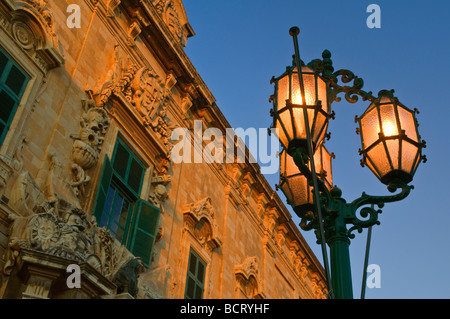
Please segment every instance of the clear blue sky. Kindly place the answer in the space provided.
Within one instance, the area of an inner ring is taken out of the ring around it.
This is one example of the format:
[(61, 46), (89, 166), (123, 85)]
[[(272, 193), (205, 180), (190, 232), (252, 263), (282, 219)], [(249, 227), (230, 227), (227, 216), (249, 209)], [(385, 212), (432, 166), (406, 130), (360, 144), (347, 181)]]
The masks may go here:
[[(269, 81), (273, 75), (279, 76), (292, 61), (293, 44), (288, 32), (290, 27), (297, 26), (301, 29), (300, 48), (302, 58), (306, 63), (320, 57), (324, 48), (331, 51), (335, 69), (350, 69), (365, 81), (365, 90), (376, 93), (382, 89), (393, 89), (401, 102), (412, 109), (418, 107), (419, 132), (428, 145), (424, 151), (429, 161), (420, 165), (412, 183), (415, 187), (410, 196), (401, 202), (386, 204), (380, 217), (381, 226), (374, 226), (369, 264), (378, 264), (381, 268), (381, 288), (367, 289), (366, 299), (391, 298), (450, 298), (448, 270), (450, 266), (449, 232), (450, 218), (448, 180), (450, 176), (448, 167), (449, 143), (447, 123), (450, 119), (449, 103), (445, 98), (448, 94), (450, 67), (450, 2), (443, 0), (426, 1), (422, 0), (377, 0), (309, 1), (287, 0), (184, 0), (185, 9), (196, 36), (189, 39), (186, 52), (215, 97), (218, 105), (233, 128), (265, 128), (271, 125), (269, 96), (274, 93)], [(345, 101), (331, 105), (338, 117), (330, 126), (332, 136), (326, 147), (337, 155), (333, 163), (333, 182), (342, 189), (344, 198), (351, 201), (360, 196), (363, 191), (373, 195), (391, 194), (366, 167), (362, 168), (359, 163), (360, 138), (355, 133), (354, 115), (361, 115), (368, 106), (367, 101), (350, 104)], [(360, 294), (367, 231), (357, 235), (350, 247), (355, 298), (359, 298)], [(377, 3), (381, 9), (381, 29), (369, 29), (366, 24), (368, 4)], [(322, 262), (320, 249), (312, 232), (301, 232)], [(278, 175), (265, 175), (272, 186), (278, 183)]]

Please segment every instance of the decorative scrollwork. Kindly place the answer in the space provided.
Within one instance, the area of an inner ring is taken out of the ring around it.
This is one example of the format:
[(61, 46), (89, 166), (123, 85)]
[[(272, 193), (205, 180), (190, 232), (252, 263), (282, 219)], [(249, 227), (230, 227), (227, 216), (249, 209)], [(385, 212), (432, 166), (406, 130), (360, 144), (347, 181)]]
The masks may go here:
[[(349, 224), (354, 224), (348, 231), (348, 238), (354, 238), (355, 236), (352, 232), (356, 230), (360, 233), (362, 232), (363, 228), (367, 228), (375, 225), (379, 225), (378, 215), (382, 213), (381, 209), (377, 210), (373, 208), (376, 204), (379, 208), (383, 208), (385, 203), (399, 201), (407, 197), (413, 187), (400, 180), (394, 180), (387, 187), (390, 192), (394, 193), (400, 188), (402, 188), (400, 192), (394, 195), (384, 196), (373, 196), (363, 193), (361, 197), (353, 201), (349, 206), (349, 208), (353, 217)], [(360, 214), (362, 218), (370, 217), (364, 221), (355, 216), (357, 209), (364, 205), (368, 205), (370, 203), (372, 207), (365, 207), (361, 209)]]
[[(372, 101), (376, 99), (372, 94), (372, 92), (367, 92), (362, 89), (364, 85), (364, 80), (356, 75), (350, 70), (342, 69), (335, 72), (332, 63), (330, 51), (326, 50), (322, 54), (323, 60), (316, 59), (308, 63), (308, 67), (312, 68), (314, 71), (319, 73), (330, 86), (330, 98), (331, 102), (340, 102), (341, 98), (336, 95), (341, 93), (345, 93), (345, 99), (350, 103), (356, 103), (359, 99), (358, 95), (365, 101), (367, 100)], [(352, 86), (344, 85), (339, 85), (339, 76), (341, 81), (344, 84), (354, 81)]]
[[(397, 194), (385, 196), (374, 196), (364, 193), (357, 199), (350, 203), (346, 203), (345, 199), (342, 196), (342, 191), (336, 187), (330, 190), (325, 185), (319, 178), (318, 185), (320, 193), (320, 203), (323, 214), (323, 221), (327, 226), (326, 236), (327, 240), (338, 234), (353, 239), (355, 236), (354, 231), (361, 233), (363, 229), (380, 224), (378, 217), (382, 212), (385, 203), (399, 201), (407, 197), (413, 187), (398, 179), (391, 182), (387, 187), (390, 193), (394, 193), (400, 189)], [(303, 231), (315, 230), (317, 238), (320, 242), (320, 237), (318, 231), (319, 225), (319, 221), (316, 210), (315, 205), (301, 205), (294, 208), (295, 213), (300, 217), (301, 221), (299, 225)], [(312, 180), (312, 174), (307, 164), (309, 159), (305, 151), (299, 148), (296, 148), (290, 151), (296, 165), (300, 171), (308, 180)], [(346, 225), (352, 225), (347, 231)], [(371, 205), (371, 207), (362, 207), (367, 205)], [(379, 210), (373, 207), (378, 206)], [(340, 215), (346, 218), (339, 218)], [(350, 79), (350, 76), (345, 79)]]

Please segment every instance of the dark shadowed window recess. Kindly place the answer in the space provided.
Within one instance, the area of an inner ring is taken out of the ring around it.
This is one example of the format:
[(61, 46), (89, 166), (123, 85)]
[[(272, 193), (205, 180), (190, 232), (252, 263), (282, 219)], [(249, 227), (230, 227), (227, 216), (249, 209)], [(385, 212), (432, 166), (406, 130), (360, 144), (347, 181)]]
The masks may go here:
[(186, 280), (185, 299), (203, 299), (204, 289), (204, 284), (206, 267), (206, 263), (192, 250), (190, 251), (188, 268)]
[(3, 143), (24, 92), (26, 86), (29, 80), (29, 76), (0, 48), (0, 145)]

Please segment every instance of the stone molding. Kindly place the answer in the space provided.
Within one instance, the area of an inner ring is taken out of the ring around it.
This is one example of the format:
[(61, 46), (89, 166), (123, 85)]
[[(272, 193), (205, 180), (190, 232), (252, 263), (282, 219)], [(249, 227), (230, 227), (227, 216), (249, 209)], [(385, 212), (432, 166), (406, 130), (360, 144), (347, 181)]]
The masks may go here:
[(196, 202), (184, 205), (182, 210), (183, 214), (185, 227), (204, 248), (211, 252), (215, 249), (222, 246), (222, 241), (219, 235), (218, 228), (216, 222), (216, 218), (210, 197), (207, 197)]
[(30, 57), (39, 67), (44, 73), (63, 64), (65, 59), (59, 44), (55, 28), (55, 23), (52, 12), (47, 5), (48, 0), (4, 0), (11, 11), (5, 15), (0, 11), (0, 24), (11, 36), (15, 41)]

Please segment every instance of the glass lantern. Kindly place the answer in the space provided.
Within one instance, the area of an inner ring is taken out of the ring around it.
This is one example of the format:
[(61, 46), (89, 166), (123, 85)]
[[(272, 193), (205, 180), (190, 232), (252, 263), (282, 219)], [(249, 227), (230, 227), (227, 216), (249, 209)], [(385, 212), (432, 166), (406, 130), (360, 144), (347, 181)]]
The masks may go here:
[(417, 128), (418, 126), (414, 111), (411, 110), (398, 101), (390, 92), (385, 92), (384, 94), (380, 94), (379, 98), (372, 102), (362, 116), (357, 119), (359, 123), (362, 147), (361, 153), (363, 157), (362, 163), (368, 166), (371, 171), (379, 178), (382, 183), (388, 184), (393, 180), (397, 178), (406, 183), (411, 181), (418, 166), (423, 157), (421, 153), (424, 143), (420, 141), (420, 136)]
[[(302, 210), (313, 210), (313, 196), (312, 187), (309, 180), (300, 171), (294, 161), (293, 157), (284, 150), (280, 154), (280, 182), (278, 186), (284, 193), (289, 203), (293, 207), (302, 208)], [(322, 142), (314, 155), (314, 161), (317, 177), (323, 181), (326, 186), (330, 191), (333, 186), (332, 171), (332, 158), (334, 158), (334, 154), (330, 154), (323, 144)], [(310, 167), (309, 163), (307, 166)]]
[(297, 67), (287, 67), (287, 71), (277, 78), (273, 78), (272, 81), (275, 85), (275, 93), (272, 99), (273, 103), (272, 116), (273, 114), (273, 127), (277, 129), (277, 135), (284, 148), (288, 151), (290, 146), (295, 146), (306, 147), (306, 139), (307, 139), (304, 115), (304, 109), (306, 109), (309, 123), (313, 147), (313, 151), (323, 139), (326, 133), (330, 116), (330, 102), (328, 96), (328, 84), (316, 73), (307, 66), (302, 66), (300, 75), (300, 79), (303, 83), (305, 95), (302, 97), (299, 79), (299, 73)]

